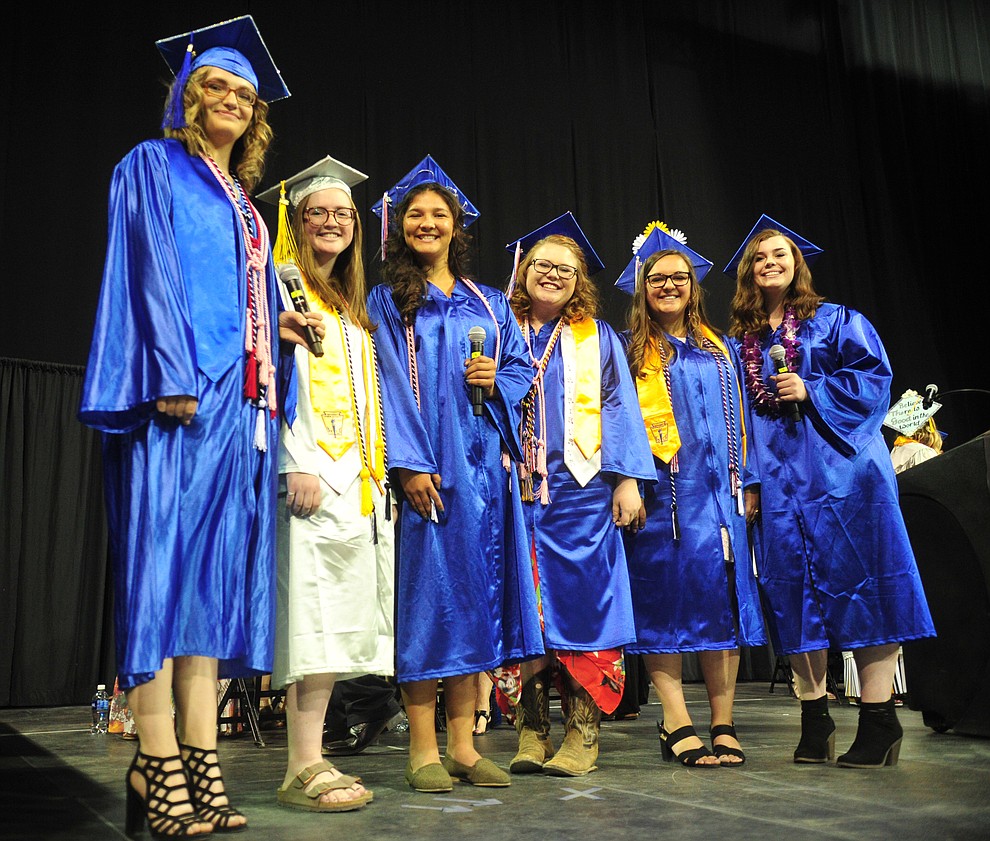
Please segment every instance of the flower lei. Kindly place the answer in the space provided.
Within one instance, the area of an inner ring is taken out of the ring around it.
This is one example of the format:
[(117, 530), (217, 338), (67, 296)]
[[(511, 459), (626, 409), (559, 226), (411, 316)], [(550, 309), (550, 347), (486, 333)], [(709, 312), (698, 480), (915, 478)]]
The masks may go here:
[[(781, 416), (780, 402), (775, 393), (769, 392), (761, 375), (763, 360), (760, 342), (755, 332), (745, 332), (742, 342), (742, 355), (746, 388), (755, 411), (759, 414), (776, 418)], [(796, 336), (801, 323), (792, 306), (786, 306), (781, 324), (780, 344), (784, 347), (786, 367), (791, 371), (795, 370), (798, 357), (799, 344)]]

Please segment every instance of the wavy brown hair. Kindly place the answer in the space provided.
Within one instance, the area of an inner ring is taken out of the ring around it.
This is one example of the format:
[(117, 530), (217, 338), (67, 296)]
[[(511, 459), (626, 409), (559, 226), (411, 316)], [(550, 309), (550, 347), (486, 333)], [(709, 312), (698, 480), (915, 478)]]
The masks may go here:
[(598, 312), (599, 296), (595, 283), (589, 279), (586, 257), (579, 245), (570, 237), (557, 234), (552, 234), (540, 240), (529, 249), (518, 268), (510, 304), (518, 322), (524, 320), (529, 314), (532, 303), (526, 285), (526, 275), (539, 248), (546, 244), (558, 245), (566, 248), (574, 255), (577, 271), (574, 292), (563, 308), (561, 316), (566, 323), (579, 322), (586, 318), (595, 318)]
[[(274, 135), (267, 121), (269, 105), (259, 98), (253, 107), (251, 120), (245, 132), (235, 143), (231, 153), (231, 166), (246, 191), (250, 193), (261, 180), (264, 170), (264, 157)], [(203, 107), (205, 100), (202, 84), (209, 74), (210, 66), (202, 66), (191, 74), (183, 92), (183, 104), (187, 126), (177, 129), (167, 127), (164, 131), (165, 137), (180, 140), (190, 155), (209, 154), (211, 148), (204, 129)], [(167, 103), (175, 93), (171, 88)]]
[(681, 258), (686, 265), (689, 276), (689, 299), (683, 315), (688, 335), (693, 338), (698, 347), (704, 347), (703, 326), (716, 333), (720, 333), (708, 320), (704, 305), (704, 291), (697, 279), (695, 269), (686, 255), (674, 249), (664, 249), (650, 256), (644, 263), (637, 278), (635, 290), (627, 318), (627, 328), (629, 335), (627, 354), (630, 370), (634, 377), (642, 376), (649, 346), (662, 346), (669, 361), (677, 352), (667, 338), (662, 328), (652, 315), (647, 302), (647, 289), (646, 278), (653, 266), (663, 257), (675, 255)]
[[(363, 262), (363, 230), (359, 214), (355, 213), (353, 240), (349, 246), (337, 256), (330, 279), (324, 279), (311, 244), (305, 233), (307, 224), (304, 215), (315, 192), (304, 198), (296, 208), (292, 220), (292, 227), (297, 246), (300, 268), (309, 286), (317, 295), (324, 305), (347, 312), (352, 320), (370, 332), (376, 328), (369, 318), (366, 307), (366, 283)], [(349, 205), (357, 211), (351, 197)]]
[(386, 245), (387, 258), (382, 267), (382, 280), (390, 287), (393, 300), (405, 323), (414, 324), (417, 312), (427, 291), (427, 269), (418, 262), (415, 252), (406, 244), (403, 227), (403, 220), (413, 200), (424, 192), (434, 192), (442, 198), (452, 214), (452, 237), (448, 252), (448, 268), (455, 278), (466, 277), (466, 258), (471, 236), (464, 229), (464, 213), (455, 194), (438, 183), (428, 182), (411, 188), (398, 205), (390, 225)]
[(761, 242), (780, 235), (788, 243), (794, 262), (794, 279), (785, 294), (785, 303), (794, 307), (797, 318), (803, 320), (814, 317), (819, 306), (826, 299), (815, 291), (810, 270), (800, 250), (789, 236), (775, 229), (764, 229), (758, 233), (747, 243), (737, 268), (737, 287), (730, 306), (730, 318), (729, 335), (739, 339), (746, 333), (762, 334), (770, 328), (762, 293), (754, 278), (754, 265), (757, 251)]

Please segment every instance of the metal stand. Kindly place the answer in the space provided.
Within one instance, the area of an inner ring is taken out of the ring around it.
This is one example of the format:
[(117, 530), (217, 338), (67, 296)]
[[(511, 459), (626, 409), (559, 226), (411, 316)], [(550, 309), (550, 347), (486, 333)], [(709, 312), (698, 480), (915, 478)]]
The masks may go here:
[[(247, 723), (257, 747), (265, 747), (266, 743), (262, 738), (259, 721), (259, 713), (251, 697), (244, 678), (231, 679), (218, 705), (218, 725), (223, 723), (239, 721), (242, 717), (247, 719)], [(238, 702), (239, 715), (224, 717), (223, 711), (228, 702), (233, 700)]]

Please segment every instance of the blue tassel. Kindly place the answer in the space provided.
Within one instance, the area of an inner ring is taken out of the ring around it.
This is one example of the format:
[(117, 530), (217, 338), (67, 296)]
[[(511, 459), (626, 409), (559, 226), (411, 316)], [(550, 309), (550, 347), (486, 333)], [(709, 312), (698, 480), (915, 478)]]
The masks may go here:
[(176, 76), (162, 122), (162, 129), (178, 129), (186, 127), (184, 108), (184, 89), (191, 73), (191, 69), (193, 53), (193, 45), (190, 41), (179, 72)]

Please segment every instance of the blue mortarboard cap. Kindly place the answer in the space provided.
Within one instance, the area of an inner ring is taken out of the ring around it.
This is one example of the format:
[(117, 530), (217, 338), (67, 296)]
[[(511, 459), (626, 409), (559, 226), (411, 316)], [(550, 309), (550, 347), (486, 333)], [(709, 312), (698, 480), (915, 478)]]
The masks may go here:
[(763, 214), (744, 239), (736, 252), (722, 271), (731, 277), (736, 278), (738, 264), (748, 243), (759, 232), (766, 229), (774, 229), (789, 237), (800, 250), (806, 263), (811, 265), (818, 256), (823, 253), (823, 249), (802, 237), (765, 214)]
[[(202, 66), (215, 66), (239, 76), (252, 83), (263, 100), (270, 102), (285, 98), (290, 94), (251, 16), (247, 15), (157, 41), (156, 44), (164, 59), (181, 84), (176, 86), (181, 91), (190, 72)], [(173, 113), (180, 106), (171, 102), (170, 113), (166, 115), (166, 125), (179, 128), (185, 124), (182, 114)]]
[(701, 282), (714, 264), (690, 248), (686, 244), (687, 238), (680, 230), (668, 228), (663, 222), (652, 222), (646, 229), (633, 243), (633, 258), (613, 285), (631, 296), (635, 291), (638, 270), (649, 257), (662, 250), (677, 250), (686, 256), (694, 267), (697, 280)]
[(588, 268), (589, 275), (593, 275), (605, 267), (572, 213), (569, 211), (547, 223), (516, 241), (511, 242), (506, 245), (506, 250), (515, 251), (518, 245), (520, 252), (525, 253), (539, 241), (551, 235), (561, 235), (573, 239), (583, 252)]
[[(464, 228), (470, 226), (481, 215), (476, 208), (439, 166), (429, 154), (387, 192), (389, 203), (394, 206), (401, 202), (409, 190), (421, 184), (428, 183), (436, 183), (450, 190), (456, 197), (464, 213)], [(371, 209), (377, 216), (382, 217), (382, 206), (383, 200), (379, 200)]]

